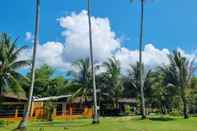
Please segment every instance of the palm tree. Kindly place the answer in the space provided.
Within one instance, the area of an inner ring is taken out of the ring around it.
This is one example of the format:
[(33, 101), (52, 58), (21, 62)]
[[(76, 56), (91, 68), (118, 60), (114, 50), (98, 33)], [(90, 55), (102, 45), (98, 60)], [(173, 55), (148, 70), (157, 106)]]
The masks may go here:
[[(156, 67), (152, 72), (150, 76), (150, 79), (149, 84), (150, 88), (147, 92), (145, 87), (145, 92), (146, 100), (149, 104), (150, 105), (159, 109), (161, 109), (160, 110), (162, 114), (166, 114), (168, 111), (172, 110), (173, 106), (175, 106), (176, 105), (172, 103), (177, 99), (174, 98), (178, 97), (174, 94), (177, 94), (175, 89), (173, 88), (167, 88), (164, 83), (165, 76), (163, 72), (161, 71), (160, 67)], [(145, 86), (146, 88), (146, 85)]]
[(86, 100), (87, 100), (90, 95), (90, 94), (92, 90), (92, 86), (91, 81), (92, 83), (91, 70), (90, 62), (89, 58), (85, 58), (87, 59), (81, 59), (74, 62), (73, 63), (73, 70), (69, 71), (68, 74), (73, 79), (72, 82), (72, 86), (79, 88), (75, 92), (73, 96), (74, 97), (80, 95)]
[[(1, 33), (0, 36), (0, 94), (7, 90), (5, 89), (12, 88), (11, 90), (17, 93), (19, 93), (22, 91), (24, 91), (20, 85), (18, 81), (20, 79), (23, 77), (17, 70), (22, 67), (27, 66), (29, 63), (29, 61), (25, 60), (18, 60), (18, 58), (22, 50), (27, 47), (24, 46), (18, 49), (16, 45), (17, 39), (14, 41), (10, 40), (12, 39), (5, 33)], [(15, 84), (13, 85), (15, 86), (11, 86), (11, 83)]]
[[(144, 0), (140, 0), (141, 4), (141, 8), (140, 21), (140, 27), (139, 42), (139, 68), (140, 66), (139, 71), (139, 82), (141, 83), (139, 83), (141, 95), (141, 109), (142, 107), (141, 111), (142, 109), (141, 116), (142, 114), (142, 119), (146, 118), (145, 104), (144, 93), (143, 85), (142, 74), (142, 57), (143, 41), (143, 32), (144, 28), (143, 30), (144, 24)], [(132, 2), (135, 0), (129, 0)]]
[(180, 51), (176, 50), (178, 51), (173, 51), (173, 53), (169, 55), (169, 59), (170, 65), (162, 67), (161, 68), (165, 75), (165, 82), (168, 87), (173, 87), (178, 88), (179, 93), (183, 103), (183, 111), (184, 117), (185, 119), (189, 118), (188, 111), (188, 98), (189, 94), (190, 94), (188, 89), (191, 88), (191, 82), (193, 74), (196, 69), (196, 67), (194, 63), (195, 62), (195, 58), (191, 60), (188, 59), (182, 55)]
[[(140, 92), (141, 100), (143, 95), (143, 101), (145, 101), (144, 94), (144, 91), (142, 94), (142, 89), (140, 88), (143, 88), (143, 92), (145, 87), (147, 88), (151, 86), (150, 83), (151, 70), (149, 70), (145, 71), (144, 69), (144, 65), (138, 62), (134, 65), (130, 65), (129, 74), (129, 78), (131, 83), (131, 87), (135, 89)], [(141, 101), (141, 111), (140, 109), (142, 117), (142, 118), (146, 118), (145, 109), (144, 111), (145, 107), (145, 102), (143, 103)], [(142, 105), (144, 104), (144, 106)]]
[(94, 61), (93, 50), (92, 33), (92, 29), (91, 14), (91, 5), (90, 0), (87, 1), (88, 7), (88, 20), (89, 34), (89, 38), (90, 50), (90, 54), (91, 70), (92, 80), (93, 92), (94, 108), (94, 114), (92, 123), (95, 124), (95, 123), (99, 123), (98, 107), (97, 104), (97, 96), (96, 83), (95, 76)]
[(114, 57), (110, 58), (109, 57), (108, 61), (104, 62), (103, 65), (105, 68), (106, 69), (105, 76), (108, 81), (109, 82), (107, 82), (109, 86), (108, 85), (108, 89), (109, 89), (111, 90), (107, 93), (109, 93), (109, 97), (112, 97), (114, 105), (114, 108), (117, 109), (118, 103), (118, 99), (121, 95), (123, 90), (123, 84), (121, 80), (121, 73), (120, 62)]
[(27, 126), (27, 123), (31, 109), (32, 102), (33, 92), (34, 87), (35, 75), (35, 66), (36, 58), (37, 46), (39, 43), (39, 30), (40, 22), (39, 24), (40, 20), (40, 0), (36, 0), (36, 12), (35, 27), (35, 36), (34, 40), (33, 55), (32, 63), (31, 78), (31, 86), (29, 91), (28, 104), (26, 110), (25, 108), (25, 113), (22, 120), (21, 121), (18, 126), (17, 129), (22, 130), (26, 130)]

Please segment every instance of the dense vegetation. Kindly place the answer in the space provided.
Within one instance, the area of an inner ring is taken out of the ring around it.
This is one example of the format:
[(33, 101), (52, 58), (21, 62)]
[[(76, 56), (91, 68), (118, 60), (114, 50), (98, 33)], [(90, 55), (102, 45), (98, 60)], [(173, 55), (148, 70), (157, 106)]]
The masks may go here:
[[(197, 113), (197, 79), (194, 74), (196, 69), (195, 58), (186, 58), (180, 51), (176, 50), (169, 54), (169, 64), (149, 69), (146, 65), (142, 65), (142, 73), (144, 92), (146, 106), (147, 110), (146, 109), (147, 114), (151, 113), (174, 114), (183, 114), (184, 118), (188, 118), (190, 113), (192, 114)], [(36, 75), (34, 92), (34, 96), (38, 97), (53, 96), (67, 94), (72, 94), (73, 98), (79, 96), (84, 97), (85, 101), (92, 98), (92, 88), (91, 83), (92, 79), (89, 59), (87, 58), (73, 62), (73, 70), (68, 71), (64, 76), (57, 75), (56, 70), (51, 67), (44, 65), (36, 69)], [(102, 64), (96, 66), (96, 79), (97, 87), (99, 90), (99, 101), (102, 109), (105, 108), (102, 102), (114, 103), (111, 107), (112, 110), (118, 108), (117, 104), (118, 98), (135, 98), (137, 101), (137, 112), (140, 113), (140, 99), (139, 76), (139, 63), (131, 65), (127, 73), (121, 73), (121, 66), (119, 60), (114, 57), (111, 57)], [(25, 91), (27, 96), (29, 91), (31, 77), (30, 72), (25, 76), (21, 75), (18, 69), (28, 66), (28, 60), (17, 60), (19, 53), (26, 47), (18, 48), (16, 45), (16, 40), (12, 41), (10, 37), (6, 34), (0, 34), (0, 81), (1, 93), (8, 88), (17, 93), (23, 92)]]
[(24, 94), (24, 90), (19, 81), (21, 79), (25, 79), (18, 71), (19, 68), (24, 67), (30, 64), (30, 61), (26, 60), (18, 60), (20, 53), (26, 47), (24, 46), (20, 48), (17, 48), (16, 41), (18, 40), (11, 40), (11, 39), (7, 34), (3, 33), (1, 33), (0, 36), (0, 93), (11, 91), (16, 93), (18, 95)]

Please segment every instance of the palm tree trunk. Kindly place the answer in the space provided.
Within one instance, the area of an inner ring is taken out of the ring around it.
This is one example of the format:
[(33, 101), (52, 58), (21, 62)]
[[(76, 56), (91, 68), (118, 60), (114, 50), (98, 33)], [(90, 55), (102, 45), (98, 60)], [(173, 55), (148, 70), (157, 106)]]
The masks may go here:
[(140, 85), (141, 101), (141, 111), (142, 119), (146, 118), (145, 105), (144, 91), (143, 87), (142, 72), (142, 56), (143, 40), (143, 32), (144, 16), (144, 0), (141, 0), (141, 9), (140, 24), (140, 34), (139, 49), (139, 65), (140, 63), (139, 67), (140, 65), (139, 76)]
[(99, 123), (99, 119), (97, 107), (97, 100), (96, 85), (95, 77), (94, 62), (93, 52), (92, 37), (92, 28), (91, 19), (90, 0), (88, 0), (88, 18), (89, 30), (89, 34), (90, 50), (90, 54), (91, 66), (91, 70), (93, 82), (92, 84), (93, 86), (93, 94), (94, 106), (93, 110), (94, 108), (93, 123), (92, 121), (93, 125), (95, 123)]
[(187, 99), (183, 93), (182, 97), (183, 103), (183, 114), (185, 119), (188, 119), (189, 118), (188, 111), (188, 104)]
[(35, 28), (35, 36), (34, 41), (33, 56), (32, 64), (31, 77), (31, 86), (29, 91), (29, 95), (28, 99), (27, 108), (25, 108), (25, 110), (23, 118), (19, 124), (17, 129), (22, 130), (26, 130), (27, 126), (28, 119), (30, 114), (32, 103), (33, 91), (34, 87), (35, 75), (35, 68), (36, 56), (37, 46), (39, 43), (39, 30), (40, 22), (39, 24), (40, 18), (40, 0), (36, 0), (36, 13)]

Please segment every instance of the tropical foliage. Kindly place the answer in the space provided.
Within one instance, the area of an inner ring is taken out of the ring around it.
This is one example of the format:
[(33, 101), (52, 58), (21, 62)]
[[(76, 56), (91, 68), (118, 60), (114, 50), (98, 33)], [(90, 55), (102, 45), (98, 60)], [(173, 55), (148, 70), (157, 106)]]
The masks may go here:
[[(55, 69), (52, 68), (45, 64), (39, 68), (38, 67), (35, 71), (35, 75), (36, 77), (35, 79), (34, 96), (41, 97), (51, 96), (64, 95), (66, 93), (65, 91), (67, 87), (68, 83), (64, 78), (63, 76), (55, 76)], [(31, 75), (29, 72), (27, 75), (27, 81), (22, 80), (22, 84), (27, 93), (30, 86)]]
[(107, 86), (105, 86), (105, 91), (102, 92), (106, 92), (107, 97), (111, 99), (113, 103), (114, 108), (116, 109), (118, 105), (118, 98), (120, 98), (122, 94), (123, 88), (123, 84), (122, 80), (120, 64), (119, 59), (118, 61), (115, 57), (111, 57), (113, 58), (109, 58), (106, 62), (103, 63), (104, 68), (105, 66), (106, 72), (104, 74), (106, 81)]
[[(154, 112), (165, 114), (183, 114), (184, 118), (188, 118), (190, 113), (197, 113), (197, 79), (194, 74), (196, 69), (195, 58), (190, 59), (186, 57), (178, 50), (169, 54), (169, 64), (157, 67), (151, 68), (145, 65), (141, 65), (142, 80), (142, 84), (144, 91), (144, 95), (146, 110), (146, 114)], [(101, 64), (96, 66), (96, 84), (98, 96), (98, 101), (101, 110), (107, 109), (111, 111), (116, 111), (120, 108), (118, 101), (121, 98), (132, 98), (136, 100), (136, 109), (134, 113), (138, 113), (142, 114), (141, 92), (140, 88), (139, 71), (139, 62), (130, 65), (128, 72), (122, 72), (120, 63), (118, 59), (114, 57), (111, 57)], [(69, 94), (73, 94), (72, 98), (79, 97), (83, 98), (84, 102), (91, 100), (93, 92), (92, 91), (92, 84), (91, 67), (89, 59), (85, 58), (73, 62), (72, 66), (72, 70), (68, 71), (64, 76), (60, 76), (55, 69), (45, 64), (35, 70), (35, 84), (33, 96), (40, 97), (53, 96)], [(24, 60), (19, 60), (20, 53), (25, 47), (18, 48), (16, 45), (16, 40), (12, 41), (10, 37), (6, 34), (0, 34), (0, 83), (1, 91), (8, 90), (9, 89), (18, 93), (23, 92), (28, 92), (29, 91), (31, 76), (29, 72), (24, 76), (17, 70), (28, 65), (30, 61)], [(51, 104), (46, 102), (46, 110), (48, 110)], [(132, 109), (129, 107), (124, 110), (128, 112)], [(51, 114), (46, 118), (51, 121)]]
[[(138, 91), (137, 96), (138, 98), (143, 99), (145, 99), (143, 94), (143, 98), (142, 97), (140, 84), (140, 80), (139, 75), (140, 77), (140, 70), (139, 72), (140, 68), (139, 68), (140, 63), (137, 62), (135, 65), (130, 65), (129, 76), (129, 80), (131, 84), (131, 88), (133, 88), (137, 93)], [(150, 80), (151, 76), (151, 70), (145, 70), (145, 69), (144, 65), (141, 66), (142, 72), (141, 70), (142, 84), (143, 90), (145, 91), (147, 96), (151, 93), (149, 92), (150, 90), (151, 84), (152, 84)], [(140, 109), (142, 115), (143, 112), (141, 111), (143, 111), (142, 107), (143, 107), (141, 102)]]
[(71, 88), (71, 92), (73, 92), (73, 97), (81, 96), (85, 103), (86, 103), (89, 98), (90, 98), (91, 94), (91, 92), (93, 92), (92, 84), (91, 83), (92, 79), (91, 74), (91, 67), (89, 58), (84, 58), (86, 59), (80, 59), (74, 62), (73, 63), (73, 69), (68, 72), (68, 76), (72, 77), (71, 78), (71, 87), (75, 89), (74, 90), (72, 89)]
[(164, 72), (165, 76), (165, 83), (167, 87), (175, 88), (177, 89), (183, 103), (183, 110), (184, 118), (188, 118), (189, 117), (188, 114), (189, 110), (188, 109), (188, 99), (190, 95), (191, 92), (190, 91), (192, 84), (192, 77), (194, 72), (196, 68), (195, 64), (194, 66), (195, 58), (191, 60), (190, 60), (180, 54), (182, 53), (178, 51), (174, 51), (173, 53), (169, 55), (169, 58), (170, 64), (167, 66), (162, 67), (162, 71)]
[(29, 61), (25, 60), (19, 60), (18, 57), (23, 49), (25, 48), (25, 46), (18, 48), (16, 45), (17, 39), (13, 41), (9, 35), (5, 33), (1, 33), (0, 36), (0, 83), (1, 93), (8, 90), (11, 91), (18, 92), (18, 93), (23, 91), (23, 90), (18, 81), (18, 79), (20, 79), (24, 78), (18, 71), (19, 69), (28, 65), (29, 63)]

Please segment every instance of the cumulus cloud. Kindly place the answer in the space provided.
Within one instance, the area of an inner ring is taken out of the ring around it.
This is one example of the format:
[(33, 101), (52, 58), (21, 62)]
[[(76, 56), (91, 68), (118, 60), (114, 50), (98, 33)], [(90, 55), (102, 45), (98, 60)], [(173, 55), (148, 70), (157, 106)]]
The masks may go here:
[[(71, 14), (71, 16), (61, 17), (60, 20), (59, 18), (60, 26), (64, 28), (65, 30), (62, 34), (65, 38), (65, 43), (64, 58), (66, 61), (70, 61), (78, 59), (82, 57), (88, 57), (89, 55), (89, 33), (88, 26), (87, 11), (82, 11), (82, 12), (78, 14), (74, 13)], [(101, 61), (105, 60), (107, 57), (111, 56), (114, 51), (119, 48), (120, 48), (120, 42), (118, 38), (116, 37), (115, 33), (111, 31), (110, 23), (108, 18), (99, 18), (92, 17), (91, 20), (92, 21), (93, 43), (94, 56), (96, 60)]]
[[(69, 70), (71, 67), (71, 62), (81, 58), (89, 57), (89, 41), (87, 11), (84, 10), (79, 13), (73, 13), (69, 16), (59, 17), (58, 21), (60, 25), (64, 30), (61, 35), (65, 39), (64, 43), (51, 41), (40, 45), (38, 45), (37, 56), (37, 66), (44, 65), (42, 64), (47, 64), (53, 67), (65, 70)], [(93, 40), (93, 47), (95, 60), (97, 63), (101, 63), (113, 55), (120, 60), (123, 71), (129, 68), (129, 64), (133, 64), (138, 60), (139, 50), (131, 50), (122, 46), (121, 45), (121, 41), (111, 29), (109, 18), (91, 17), (92, 24)], [(168, 64), (168, 60), (167, 55), (169, 54), (169, 50), (164, 48), (165, 49), (160, 49), (156, 48), (153, 44), (146, 44), (143, 51), (143, 62), (147, 65), (152, 67), (163, 64)], [(32, 49), (27, 49), (22, 52), (20, 59), (26, 59), (31, 58), (32, 54)], [(33, 36), (30, 32), (26, 32), (26, 40), (29, 40), (33, 38)]]
[(27, 41), (31, 41), (32, 42), (34, 38), (33, 34), (30, 32), (26, 32), (25, 35), (25, 40)]
[[(39, 44), (37, 47), (37, 51), (36, 66), (38, 67), (44, 64), (47, 64), (53, 67), (61, 68), (65, 68), (70, 64), (63, 61), (63, 55), (64, 47), (62, 43), (58, 42), (48, 42), (42, 45)], [(23, 50), (21, 54), (20, 59), (24, 59), (23, 60), (27, 59), (31, 59), (33, 50), (31, 49), (25, 49), (27, 50)]]
[[(59, 67), (61, 68), (71, 64), (71, 62), (81, 58), (84, 58), (89, 57), (89, 39), (88, 20), (87, 11), (84, 10), (77, 14), (73, 13), (69, 16), (62, 17), (58, 19), (60, 25), (64, 30), (62, 33), (62, 35), (65, 39), (64, 43), (56, 42), (49, 42), (42, 44), (38, 46), (37, 57), (37, 61), (38, 65), (47, 64), (54, 67)], [(104, 61), (107, 58), (113, 55), (115, 51), (121, 47), (120, 41), (119, 40), (111, 29), (110, 22), (108, 18), (91, 17), (92, 22), (93, 42), (93, 46), (95, 61), (100, 62)], [(31, 56), (32, 49), (28, 49), (24, 51), (23, 51), (22, 55), (26, 57), (26, 58)], [(30, 37), (30, 33), (26, 33), (27, 38), (29, 39)]]
[[(167, 55), (169, 54), (169, 50), (167, 49), (159, 49), (153, 46), (155, 45), (151, 44), (147, 44), (144, 49), (142, 53), (143, 59), (144, 64), (148, 66), (153, 67), (164, 64), (168, 64), (169, 63)], [(122, 47), (117, 53), (116, 51), (115, 57), (119, 59), (123, 68), (123, 69), (127, 69), (129, 66), (129, 64), (135, 64), (139, 59), (139, 50), (130, 50), (126, 48)]]

